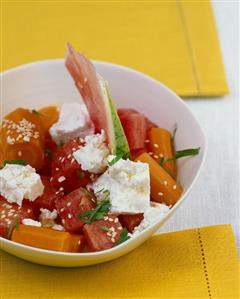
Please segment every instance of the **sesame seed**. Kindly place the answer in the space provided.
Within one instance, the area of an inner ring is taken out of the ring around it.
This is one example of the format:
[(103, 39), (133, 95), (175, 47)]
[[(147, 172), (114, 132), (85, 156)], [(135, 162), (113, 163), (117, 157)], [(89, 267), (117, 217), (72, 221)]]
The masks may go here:
[(167, 185), (168, 183), (165, 179), (163, 183), (165, 185)]
[(68, 214), (68, 219), (71, 219), (72, 217), (72, 215), (70, 214)]
[(73, 203), (69, 202), (67, 204), (68, 207), (72, 205), (71, 204)]
[(153, 157), (157, 159), (158, 159), (158, 155), (154, 155)]
[(31, 213), (31, 209), (27, 209), (27, 213)]
[(163, 196), (163, 193), (162, 192), (158, 192), (159, 197), (160, 196)]
[(71, 163), (72, 164), (75, 160), (76, 159), (72, 158)]
[(30, 140), (30, 138), (28, 136), (24, 136), (23, 139), (25, 142), (29, 142)]
[(70, 154), (66, 157), (69, 159), (70, 159), (72, 155)]
[(15, 139), (10, 137), (11, 136), (7, 136), (7, 143), (10, 144), (14, 144), (15, 143)]
[(116, 228), (119, 230), (122, 230), (122, 227), (120, 226)]
[(150, 156), (153, 155), (153, 152), (148, 152), (148, 153)]
[(151, 141), (147, 139), (146, 138), (145, 143), (149, 143)]
[(59, 171), (59, 168), (55, 168), (56, 171)]
[(62, 218), (62, 223), (65, 224), (65, 220), (63, 219)]
[(111, 238), (112, 234), (111, 232), (107, 232), (107, 234), (106, 232), (107, 236), (110, 236)]
[(65, 188), (61, 187), (60, 186), (59, 191), (63, 191), (64, 189)]
[(58, 182), (60, 182), (60, 183), (66, 180), (67, 179), (63, 176), (61, 176), (58, 178)]
[(152, 145), (156, 148), (159, 148), (159, 145), (155, 143)]
[(113, 222), (113, 219), (109, 217), (108, 220), (111, 222)]
[(7, 216), (4, 214), (0, 216), (2, 217), (1, 218), (3, 219)]
[(162, 159), (164, 156), (161, 152), (159, 155)]
[(22, 155), (22, 151), (20, 149), (17, 154), (19, 154), (17, 155), (21, 157)]
[(76, 151), (76, 148), (72, 148), (72, 151)]
[(53, 178), (52, 176), (50, 179), (50, 182), (52, 182)]
[(173, 185), (173, 190), (176, 190), (177, 189), (177, 185), (175, 185), (177, 184)]
[(114, 223), (117, 223), (118, 222), (118, 218), (115, 218)]
[(104, 219), (106, 222), (108, 220), (108, 216), (105, 216)]
[(80, 239), (77, 243), (79, 246), (81, 243)]
[(115, 240), (112, 236), (111, 240), (114, 244), (115, 242)]
[(86, 83), (88, 81), (86, 77), (84, 79), (84, 83)]
[(62, 212), (66, 209), (62, 208), (61, 207), (60, 212)]

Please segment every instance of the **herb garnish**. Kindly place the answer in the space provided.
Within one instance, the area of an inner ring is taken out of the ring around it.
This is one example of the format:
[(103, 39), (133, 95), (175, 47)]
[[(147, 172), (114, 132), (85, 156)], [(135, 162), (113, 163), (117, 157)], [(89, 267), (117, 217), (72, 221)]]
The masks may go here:
[(86, 194), (89, 198), (94, 198), (94, 194), (89, 191), (85, 188), (84, 187), (80, 187), (80, 190)]
[(46, 148), (45, 151), (46, 156), (51, 160), (52, 160), (52, 156), (53, 157), (51, 149)]
[(110, 228), (106, 226), (100, 226), (100, 228), (101, 230), (109, 232), (110, 230)]
[(83, 179), (85, 176), (84, 172), (80, 169), (79, 168), (76, 172), (76, 173), (78, 177), (78, 178)]
[(108, 165), (111, 166), (115, 164), (117, 162), (123, 157), (121, 153), (121, 156), (120, 154), (118, 155), (112, 159), (112, 160), (108, 162)]
[(126, 228), (124, 228), (121, 232), (120, 236), (116, 243), (115, 244), (115, 245), (119, 245), (124, 242), (128, 240), (129, 238), (130, 240), (130, 235), (129, 237), (128, 232)]
[(172, 146), (174, 146), (175, 137), (178, 127), (176, 123), (174, 126), (174, 127), (171, 139)]
[(38, 116), (51, 117), (49, 115), (42, 113), (41, 113), (38, 111), (34, 109), (32, 109), (32, 113)]
[(57, 143), (57, 147), (58, 149), (62, 147), (64, 144), (63, 140), (60, 140), (58, 144)]
[(11, 237), (14, 227), (16, 227), (16, 229), (19, 229), (19, 224), (20, 224), (18, 220), (19, 220), (19, 215), (18, 215), (16, 216), (15, 216), (10, 225), (8, 230), (7, 239), (11, 239), (9, 238)]
[(78, 217), (79, 218), (84, 222), (88, 224), (91, 224), (92, 221), (102, 219), (106, 216), (109, 211), (110, 207), (110, 201), (108, 198), (103, 200), (98, 203), (95, 209), (86, 211), (82, 213), (79, 214)]
[(27, 161), (23, 160), (5, 160), (4, 162), (4, 166), (7, 164), (14, 164), (21, 165), (25, 166), (28, 165)]
[(193, 148), (177, 151), (176, 151), (174, 156), (172, 157), (164, 157), (160, 158), (160, 165), (162, 166), (167, 162), (174, 160), (176, 160), (183, 157), (190, 156), (198, 155), (200, 150), (200, 146), (199, 148)]
[(41, 116), (41, 113), (34, 109), (32, 109), (32, 113), (38, 116)]

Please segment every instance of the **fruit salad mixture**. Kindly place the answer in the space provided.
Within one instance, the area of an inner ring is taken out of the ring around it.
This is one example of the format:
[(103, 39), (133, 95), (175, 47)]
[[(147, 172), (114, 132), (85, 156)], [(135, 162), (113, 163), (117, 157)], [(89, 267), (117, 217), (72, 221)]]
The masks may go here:
[(161, 219), (179, 199), (183, 190), (177, 179), (176, 159), (187, 156), (198, 155), (199, 149), (187, 149), (178, 151), (174, 149), (174, 137), (176, 130), (172, 133), (158, 126), (135, 109), (116, 109), (110, 95), (107, 83), (96, 71), (92, 63), (84, 56), (76, 52), (69, 44), (65, 64), (83, 100), (78, 102), (66, 102), (61, 107), (51, 106), (36, 110), (35, 109), (19, 108), (6, 115), (2, 121), (0, 136), (0, 236), (16, 242), (43, 249), (68, 252), (94, 252), (112, 248), (130, 239)]

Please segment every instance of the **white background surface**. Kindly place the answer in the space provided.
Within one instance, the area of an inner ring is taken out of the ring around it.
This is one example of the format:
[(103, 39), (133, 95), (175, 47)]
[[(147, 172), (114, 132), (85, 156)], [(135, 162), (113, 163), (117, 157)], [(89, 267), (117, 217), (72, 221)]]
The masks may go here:
[(211, 99), (192, 99), (186, 101), (197, 118), (205, 132), (208, 140), (208, 152), (206, 161), (199, 178), (188, 198), (175, 214), (164, 227), (160, 231), (172, 231), (211, 225), (228, 223), (232, 224), (236, 238), (239, 251), (240, 253), (240, 202), (239, 187), (240, 183), (239, 170), (239, 119), (240, 115), (239, 94), (239, 85), (240, 81), (239, 70), (239, 9), (240, 1), (214, 1), (213, 6), (219, 38), (224, 61), (227, 78), (230, 90), (230, 94), (224, 97)]

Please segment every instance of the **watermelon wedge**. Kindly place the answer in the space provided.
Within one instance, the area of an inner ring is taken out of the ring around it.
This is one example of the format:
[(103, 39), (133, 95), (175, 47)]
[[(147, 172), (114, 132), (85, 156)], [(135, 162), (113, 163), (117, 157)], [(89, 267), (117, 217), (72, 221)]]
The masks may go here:
[(106, 81), (98, 75), (92, 63), (83, 55), (76, 52), (72, 45), (68, 44), (68, 48), (66, 56), (65, 64), (75, 83), (86, 105), (91, 119), (95, 125), (96, 133), (100, 133), (103, 129), (106, 135), (106, 139), (110, 147), (111, 153), (117, 156), (119, 156), (125, 159), (130, 158), (130, 152), (127, 140), (119, 118), (111, 97), (108, 88)]

